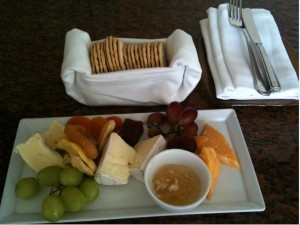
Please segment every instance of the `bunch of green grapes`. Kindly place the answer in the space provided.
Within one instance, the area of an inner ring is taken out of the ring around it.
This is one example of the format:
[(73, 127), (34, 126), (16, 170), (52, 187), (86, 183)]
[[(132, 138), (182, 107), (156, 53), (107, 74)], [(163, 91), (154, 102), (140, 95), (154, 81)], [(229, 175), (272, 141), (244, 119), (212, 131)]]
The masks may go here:
[(62, 219), (65, 211), (74, 212), (78, 212), (83, 210), (87, 202), (90, 202), (96, 199), (99, 193), (99, 186), (93, 178), (84, 176), (84, 174), (74, 167), (69, 167), (63, 168), (56, 166), (49, 166), (39, 171), (36, 177), (27, 177), (20, 180), (15, 187), (15, 192), (17, 196), (24, 199), (28, 199), (32, 198), (38, 194), (41, 187), (45, 187), (50, 188), (50, 193), (44, 199), (42, 205), (42, 214), (44, 218), (51, 222), (56, 222), (61, 219)]
[(184, 108), (179, 102), (172, 102), (168, 105), (166, 113), (156, 112), (149, 115), (147, 119), (148, 132), (148, 136), (151, 137), (161, 134), (166, 138), (167, 142), (167, 149), (175, 148), (179, 148), (187, 150), (193, 152), (196, 148), (196, 142), (195, 137), (198, 131), (198, 126), (195, 122), (196, 117), (197, 119), (198, 114), (197, 110), (191, 107)]

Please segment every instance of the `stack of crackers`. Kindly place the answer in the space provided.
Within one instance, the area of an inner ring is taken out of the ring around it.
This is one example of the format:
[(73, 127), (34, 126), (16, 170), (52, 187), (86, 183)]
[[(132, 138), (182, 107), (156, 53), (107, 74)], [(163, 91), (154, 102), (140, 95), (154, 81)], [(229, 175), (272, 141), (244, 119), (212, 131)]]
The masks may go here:
[(103, 41), (98, 41), (93, 43), (91, 47), (90, 56), (91, 63), (92, 67), (92, 73), (95, 74), (111, 72), (125, 70), (145, 68), (158, 67), (166, 67), (166, 56), (164, 47), (163, 42), (150, 42), (139, 44), (126, 44), (116, 37), (109, 36)]

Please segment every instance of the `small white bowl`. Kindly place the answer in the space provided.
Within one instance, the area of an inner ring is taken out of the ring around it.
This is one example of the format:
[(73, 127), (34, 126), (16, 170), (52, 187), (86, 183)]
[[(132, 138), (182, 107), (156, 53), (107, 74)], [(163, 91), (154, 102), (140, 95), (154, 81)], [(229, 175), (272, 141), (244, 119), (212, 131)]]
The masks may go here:
[[(208, 193), (211, 183), (211, 178), (210, 173), (206, 165), (200, 158), (200, 157), (193, 153), (180, 149), (170, 149), (159, 153), (150, 160), (146, 168), (144, 176), (146, 188), (148, 192), (158, 205), (164, 209), (169, 211), (176, 212), (188, 211), (193, 209), (199, 205), (206, 197)], [(157, 170), (167, 164), (179, 164), (187, 166), (194, 170), (199, 177), (201, 182), (201, 189), (199, 197), (194, 203), (188, 205), (180, 206), (172, 205), (164, 202), (157, 197), (156, 196), (153, 189), (153, 184), (152, 180), (154, 175)]]

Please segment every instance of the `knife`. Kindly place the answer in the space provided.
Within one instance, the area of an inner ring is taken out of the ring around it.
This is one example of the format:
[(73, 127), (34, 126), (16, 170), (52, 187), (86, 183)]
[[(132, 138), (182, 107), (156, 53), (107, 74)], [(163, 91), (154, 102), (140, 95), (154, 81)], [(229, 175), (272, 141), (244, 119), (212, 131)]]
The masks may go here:
[(265, 72), (270, 89), (271, 92), (279, 91), (281, 88), (280, 84), (273, 69), (268, 57), (257, 30), (253, 20), (252, 13), (250, 8), (246, 8), (242, 9), (242, 18), (244, 22), (246, 28), (248, 32), (250, 37), (254, 43), (256, 47), (257, 51), (262, 63), (262, 66)]

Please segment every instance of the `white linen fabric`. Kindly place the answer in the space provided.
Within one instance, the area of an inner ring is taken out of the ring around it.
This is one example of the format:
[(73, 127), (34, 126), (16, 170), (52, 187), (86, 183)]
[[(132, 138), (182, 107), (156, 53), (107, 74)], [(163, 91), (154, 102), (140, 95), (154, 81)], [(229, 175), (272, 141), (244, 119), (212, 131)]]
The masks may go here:
[[(142, 69), (128, 70), (113, 72), (102, 74), (92, 74), (89, 49), (92, 43), (89, 34), (78, 29), (73, 29), (66, 33), (64, 56), (61, 73), (61, 77), (66, 89), (66, 93), (79, 102), (86, 105), (96, 106), (105, 105), (145, 105), (168, 104), (173, 101), (183, 101), (192, 91), (196, 86), (200, 80), (202, 71), (195, 46), (190, 35), (181, 30), (176, 30), (166, 39), (158, 39), (164, 42), (169, 63), (169, 67), (162, 67)], [(157, 40), (135, 39), (120, 38), (125, 43), (142, 43), (148, 41), (155, 41)]]
[(269, 96), (263, 96), (258, 93), (254, 87), (249, 54), (247, 44), (244, 36), (241, 30), (231, 25), (228, 18), (228, 4), (222, 4), (215, 8), (210, 8), (207, 10), (208, 18), (200, 21), (200, 25), (204, 40), (209, 64), (215, 85), (216, 91), (216, 97), (223, 100), (230, 99), (242, 100), (261, 99), (299, 99), (299, 83), (296, 72), (290, 60), (283, 43), (276, 23), (269, 10), (261, 9), (251, 9), (254, 21), (261, 39), (271, 63), (281, 85), (281, 90), (278, 92), (274, 92)]

